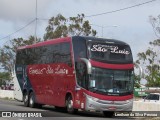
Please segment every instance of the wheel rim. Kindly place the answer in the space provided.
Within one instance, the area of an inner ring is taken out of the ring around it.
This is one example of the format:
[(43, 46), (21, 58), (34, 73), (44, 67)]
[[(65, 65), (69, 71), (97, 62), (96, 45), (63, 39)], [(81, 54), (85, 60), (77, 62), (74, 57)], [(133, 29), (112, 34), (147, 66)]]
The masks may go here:
[(68, 105), (69, 109), (72, 109), (73, 107), (73, 102), (74, 101), (70, 100)]
[(70, 98), (68, 101), (67, 107), (69, 112), (72, 111), (73, 111), (73, 102)]
[(30, 99), (30, 105), (33, 105), (33, 96), (31, 96)]
[(28, 100), (28, 96), (26, 94), (24, 97), (24, 102), (27, 102)]

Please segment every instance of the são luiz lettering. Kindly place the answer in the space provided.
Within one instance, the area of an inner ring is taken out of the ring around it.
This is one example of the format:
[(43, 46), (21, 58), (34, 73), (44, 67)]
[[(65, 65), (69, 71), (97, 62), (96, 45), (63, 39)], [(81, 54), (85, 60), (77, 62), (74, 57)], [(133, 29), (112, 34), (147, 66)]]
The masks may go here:
[(109, 48), (110, 50), (110, 52), (113, 53), (119, 54), (123, 54), (127, 55), (131, 53), (125, 49), (121, 50), (121, 48), (120, 50), (118, 46), (111, 46), (97, 45), (93, 45), (93, 48), (91, 48), (91, 51), (103, 52), (107, 52)]

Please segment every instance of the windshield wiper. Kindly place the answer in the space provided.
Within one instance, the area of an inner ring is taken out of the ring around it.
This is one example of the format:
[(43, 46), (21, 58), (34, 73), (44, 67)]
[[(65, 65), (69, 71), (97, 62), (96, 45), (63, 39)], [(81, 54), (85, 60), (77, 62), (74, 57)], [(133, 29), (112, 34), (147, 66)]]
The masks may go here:
[(95, 92), (100, 91), (95, 87), (90, 87), (89, 89), (93, 92)]
[(93, 92), (105, 92), (103, 93), (108, 92), (104, 89), (99, 89), (95, 87), (90, 87), (89, 89)]

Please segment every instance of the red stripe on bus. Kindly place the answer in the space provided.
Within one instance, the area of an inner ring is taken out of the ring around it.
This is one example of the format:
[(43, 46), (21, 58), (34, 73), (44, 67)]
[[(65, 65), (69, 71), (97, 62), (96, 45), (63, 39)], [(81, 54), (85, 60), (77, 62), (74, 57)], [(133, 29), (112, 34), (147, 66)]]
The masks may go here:
[(133, 69), (134, 65), (132, 64), (111, 64), (99, 62), (92, 60), (90, 60), (90, 61), (92, 65), (92, 66), (104, 68), (113, 69)]
[(108, 95), (102, 95), (88, 91), (86, 91), (87, 94), (91, 96), (102, 100), (115, 101), (125, 101), (126, 100), (133, 99), (133, 94), (129, 95), (122, 96)]

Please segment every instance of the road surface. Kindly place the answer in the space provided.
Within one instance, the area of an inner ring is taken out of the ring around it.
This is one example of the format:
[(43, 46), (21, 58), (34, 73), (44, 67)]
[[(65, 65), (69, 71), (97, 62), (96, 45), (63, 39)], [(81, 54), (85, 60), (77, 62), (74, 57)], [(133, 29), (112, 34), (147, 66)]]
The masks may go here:
[[(124, 117), (120, 117), (106, 118), (100, 113), (86, 112), (78, 111), (78, 113), (73, 115), (74, 114), (69, 114), (64, 111), (58, 111), (52, 106), (44, 106), (40, 109), (41, 108), (34, 108), (24, 107), (22, 102), (14, 101), (15, 100), (10, 100), (0, 99), (0, 116), (4, 116), (6, 117), (0, 117), (0, 120), (9, 120), (7, 119), (16, 120), (36, 120), (34, 119), (41, 120), (75, 120), (97, 120), (101, 119), (108, 120), (123, 120), (124, 118)], [(9, 112), (10, 115), (10, 113), (11, 110), (12, 118), (8, 117), (5, 116), (7, 114), (8, 116), (8, 113), (5, 112)], [(33, 118), (32, 116), (33, 114), (31, 113), (35, 113), (34, 115), (36, 116), (37, 114), (38, 118)], [(130, 119), (134, 119), (136, 118), (126, 117), (125, 118), (125, 120)], [(17, 116), (24, 116), (22, 117), (15, 117)], [(27, 117), (30, 116), (30, 118)], [(41, 117), (42, 115), (42, 119)], [(21, 114), (18, 114), (19, 113)]]

